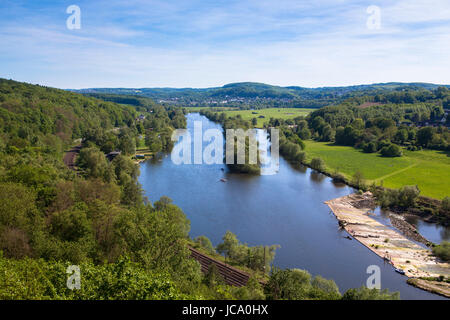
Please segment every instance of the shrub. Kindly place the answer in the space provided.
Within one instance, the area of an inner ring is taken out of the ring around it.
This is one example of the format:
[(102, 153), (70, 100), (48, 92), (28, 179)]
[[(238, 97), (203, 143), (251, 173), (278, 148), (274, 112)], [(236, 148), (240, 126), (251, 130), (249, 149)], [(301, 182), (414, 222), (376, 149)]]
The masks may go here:
[(402, 156), (403, 153), (400, 147), (394, 144), (390, 144), (389, 146), (386, 146), (382, 148), (380, 152), (382, 156), (387, 157), (398, 157)]
[(194, 239), (194, 242), (198, 244), (203, 248), (207, 250), (207, 251), (211, 253), (215, 253), (216, 252), (210, 240), (210, 239), (205, 236), (201, 235), (203, 236), (198, 236), (198, 237)]
[(438, 257), (447, 262), (449, 262), (450, 260), (450, 242), (445, 242), (445, 241), (438, 245), (432, 248), (433, 255), (434, 255)]
[(399, 300), (400, 296), (399, 292), (391, 292), (387, 289), (381, 290), (374, 288), (375, 289), (370, 289), (366, 287), (362, 287), (358, 289), (350, 289), (345, 292), (341, 300)]
[(325, 165), (324, 161), (320, 158), (313, 158), (310, 165), (312, 169), (319, 171), (323, 171), (325, 167)]
[(377, 144), (374, 142), (369, 142), (369, 143), (363, 146), (363, 151), (366, 153), (373, 153), (377, 151)]
[(356, 171), (354, 175), (353, 174), (352, 182), (354, 185), (360, 189), (365, 189), (366, 185), (365, 184), (364, 176), (363, 175), (360, 171)]
[(397, 198), (397, 205), (407, 208), (408, 207), (413, 207), (415, 204), (416, 200), (420, 193), (420, 191), (417, 186), (404, 186), (399, 190)]

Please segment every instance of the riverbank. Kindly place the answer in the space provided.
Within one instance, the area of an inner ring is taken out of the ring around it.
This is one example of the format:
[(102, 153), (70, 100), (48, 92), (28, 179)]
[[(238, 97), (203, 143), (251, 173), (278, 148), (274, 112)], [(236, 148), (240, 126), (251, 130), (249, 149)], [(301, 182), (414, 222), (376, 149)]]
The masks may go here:
[[(410, 240), (399, 232), (389, 227), (384, 225), (371, 217), (373, 210), (374, 199), (370, 191), (361, 195), (353, 194), (331, 200), (325, 202), (329, 207), (339, 221), (339, 225), (343, 228), (354, 238), (380, 257), (389, 263), (395, 268), (404, 272), (407, 277), (412, 278), (437, 278), (441, 276), (448, 278), (450, 277), (450, 264), (441, 261), (432, 255), (430, 250), (423, 247)], [(429, 287), (433, 287), (433, 290), (440, 290), (440, 294), (450, 298), (450, 291), (448, 286), (438, 286), (430, 284)], [(426, 285), (421, 285), (420, 288), (425, 289)], [(421, 279), (421, 283), (428, 280)]]

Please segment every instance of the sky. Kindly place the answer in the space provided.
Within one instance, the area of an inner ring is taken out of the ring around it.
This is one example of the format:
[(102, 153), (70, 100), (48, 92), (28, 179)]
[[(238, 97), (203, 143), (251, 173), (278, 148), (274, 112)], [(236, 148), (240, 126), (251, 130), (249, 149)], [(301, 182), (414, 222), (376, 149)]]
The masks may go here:
[[(140, 88), (147, 87), (213, 87), (235, 82), (252, 81), (284, 86), (294, 85), (308, 87), (339, 86), (388, 82), (427, 82), (439, 84), (450, 84), (450, 0), (266, 0), (126, 0), (72, 0), (68, 1), (0, 0), (0, 77), (61, 88), (124, 87)], [(80, 9), (80, 19), (70, 19), (74, 11), (66, 12), (72, 4)], [(80, 21), (80, 29), (72, 28), (76, 21)]]

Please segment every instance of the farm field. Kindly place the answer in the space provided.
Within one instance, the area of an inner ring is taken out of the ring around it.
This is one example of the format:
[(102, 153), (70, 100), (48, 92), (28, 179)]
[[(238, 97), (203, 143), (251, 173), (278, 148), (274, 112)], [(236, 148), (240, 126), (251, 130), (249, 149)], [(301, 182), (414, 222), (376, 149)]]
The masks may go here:
[[(272, 118), (285, 119), (291, 119), (300, 116), (305, 116), (317, 109), (297, 108), (268, 108), (256, 110), (234, 110), (231, 108), (224, 107), (223, 110), (227, 116), (235, 116), (239, 114), (245, 120), (250, 120), (257, 117), (257, 127), (263, 127), (264, 123), (269, 121), (271, 117)], [(198, 112), (203, 109), (208, 109), (203, 107), (187, 107), (186, 109), (192, 112)], [(260, 116), (264, 116), (264, 118), (259, 118)]]
[(319, 142), (309, 140), (305, 141), (307, 158), (309, 161), (314, 157), (321, 157), (325, 162), (326, 166), (330, 172), (337, 170), (349, 178), (358, 170), (363, 174), (368, 183), (377, 183), (389, 188), (399, 188), (405, 185), (418, 185), (422, 195), (437, 199), (442, 199), (447, 196), (450, 196), (450, 155), (440, 151), (426, 150), (411, 152), (404, 149), (404, 156), (396, 158), (388, 158), (382, 157), (378, 154), (368, 154), (356, 149), (352, 147), (340, 146), (336, 146), (329, 143)]

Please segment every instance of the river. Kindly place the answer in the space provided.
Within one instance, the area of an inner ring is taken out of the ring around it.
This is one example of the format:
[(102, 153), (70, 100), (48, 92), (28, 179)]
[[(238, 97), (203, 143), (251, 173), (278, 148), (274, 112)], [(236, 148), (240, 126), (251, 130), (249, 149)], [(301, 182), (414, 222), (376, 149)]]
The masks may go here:
[[(410, 286), (406, 282), (407, 278), (395, 272), (393, 268), (357, 241), (345, 238), (347, 232), (339, 230), (337, 221), (324, 201), (352, 193), (353, 189), (345, 185), (333, 183), (330, 178), (305, 167), (295, 167), (280, 157), (278, 173), (273, 175), (250, 176), (228, 173), (225, 165), (189, 164), (176, 165), (171, 160), (170, 154), (141, 163), (139, 180), (149, 200), (153, 202), (165, 195), (171, 198), (175, 204), (182, 208), (191, 222), (191, 238), (204, 234), (216, 245), (221, 242), (222, 237), (228, 229), (236, 234), (239, 240), (250, 245), (268, 245), (277, 244), (281, 246), (276, 252), (274, 263), (277, 267), (305, 269), (313, 275), (319, 275), (335, 281), (342, 292), (350, 288), (362, 287), (370, 275), (365, 272), (370, 265), (378, 265), (381, 270), (381, 286), (392, 291), (400, 291), (401, 299), (442, 299), (441, 297)], [(221, 126), (196, 113), (187, 114), (187, 130), (193, 132), (193, 121), (202, 121), (203, 130), (214, 128), (221, 129)], [(416, 222), (419, 228), (424, 225), (428, 234), (437, 242), (450, 234), (437, 227), (432, 227)], [(223, 177), (228, 182), (220, 182)]]

